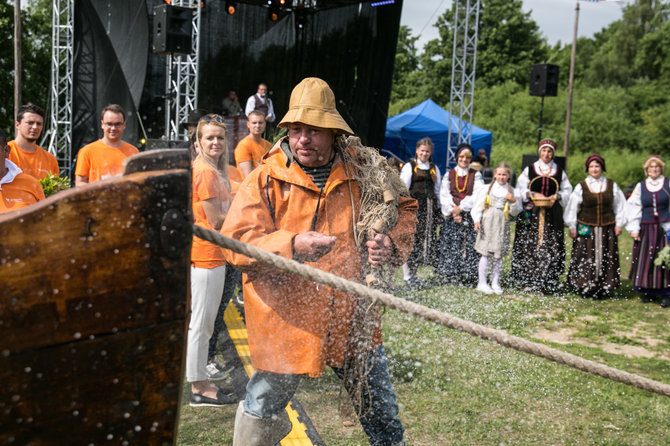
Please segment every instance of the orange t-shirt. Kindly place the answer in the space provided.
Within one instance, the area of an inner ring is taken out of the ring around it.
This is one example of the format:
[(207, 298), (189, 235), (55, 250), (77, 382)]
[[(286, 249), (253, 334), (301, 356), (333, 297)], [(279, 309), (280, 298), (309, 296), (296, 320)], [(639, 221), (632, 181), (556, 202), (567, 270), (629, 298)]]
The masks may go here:
[(231, 188), (231, 202), (235, 196), (243, 180), (242, 176), (239, 170), (234, 166), (228, 164), (228, 172)]
[[(194, 223), (199, 226), (207, 229), (214, 230), (207, 218), (201, 202), (212, 198), (217, 198), (221, 203), (222, 209), (228, 206), (226, 185), (222, 184), (214, 169), (207, 165), (203, 158), (198, 158), (194, 161), (193, 168), (193, 174), (192, 203), (193, 207)], [(211, 243), (194, 236), (193, 241), (191, 255), (191, 262), (194, 267), (209, 269), (224, 265), (226, 262), (221, 248)]]
[(253, 140), (251, 136), (245, 136), (237, 145), (234, 151), (234, 155), (237, 167), (239, 168), (240, 163), (251, 161), (253, 169), (257, 167), (265, 154), (271, 147), (271, 143), (263, 138), (261, 144)]
[(7, 212), (26, 207), (39, 201), (45, 199), (43, 190), (38, 180), (34, 177), (25, 173), (19, 173), (11, 183), (0, 184), (0, 212)]
[(100, 180), (123, 174), (123, 163), (124, 159), (139, 152), (137, 148), (125, 142), (118, 148), (111, 147), (107, 145), (100, 139), (81, 148), (78, 153), (76, 166), (75, 175), (88, 177), (88, 182), (92, 183)]
[(38, 146), (34, 152), (28, 152), (21, 149), (14, 140), (7, 142), (11, 149), (9, 157), (9, 160), (15, 163), (23, 172), (32, 176), (39, 180), (45, 178), (51, 173), (55, 175), (59, 175), (59, 168), (57, 160), (55, 156)]

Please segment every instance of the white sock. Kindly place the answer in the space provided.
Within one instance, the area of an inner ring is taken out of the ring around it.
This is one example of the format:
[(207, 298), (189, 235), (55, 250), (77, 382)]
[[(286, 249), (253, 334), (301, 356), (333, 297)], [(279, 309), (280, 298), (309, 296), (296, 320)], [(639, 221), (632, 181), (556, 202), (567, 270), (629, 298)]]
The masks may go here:
[(403, 278), (404, 280), (408, 280), (412, 278), (414, 276), (413, 275), (407, 263), (402, 264)]
[(488, 261), (489, 260), (487, 256), (481, 256), (479, 263), (478, 278), (480, 284), (485, 284), (487, 283)]
[(497, 259), (495, 257), (492, 261), (491, 273), (492, 285), (494, 287), (499, 287), (499, 280), (501, 272), (502, 266), (502, 258)]

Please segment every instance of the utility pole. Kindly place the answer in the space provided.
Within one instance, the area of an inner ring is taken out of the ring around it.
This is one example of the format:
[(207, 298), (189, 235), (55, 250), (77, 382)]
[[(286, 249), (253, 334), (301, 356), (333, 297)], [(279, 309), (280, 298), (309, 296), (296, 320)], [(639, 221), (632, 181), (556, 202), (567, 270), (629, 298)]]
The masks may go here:
[(14, 77), (14, 116), (15, 118), (21, 103), (21, 89), (22, 85), (21, 74), (22, 70), (21, 63), (21, 56), (22, 52), (21, 47), (21, 17), (20, 13), (21, 7), (20, 0), (14, 0)]
[(580, 10), (579, 4), (577, 1), (575, 11), (575, 17), (573, 39), (571, 54), (571, 59), (569, 76), (568, 95), (566, 117), (566, 122), (563, 155), (567, 159), (568, 154), (569, 140), (571, 121), (571, 112), (573, 92), (574, 75), (578, 27), (579, 12)]

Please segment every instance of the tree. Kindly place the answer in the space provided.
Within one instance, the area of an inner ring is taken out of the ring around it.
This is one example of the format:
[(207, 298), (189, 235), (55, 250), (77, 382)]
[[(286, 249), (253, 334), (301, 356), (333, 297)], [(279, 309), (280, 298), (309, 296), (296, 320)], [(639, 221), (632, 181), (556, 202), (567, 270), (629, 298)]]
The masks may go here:
[(623, 19), (613, 23), (601, 33), (595, 36), (598, 49), (586, 74), (586, 80), (590, 86), (610, 85), (630, 86), (636, 79), (645, 72), (636, 70), (635, 63), (640, 46), (646, 35), (655, 31), (663, 25), (664, 9), (668, 8), (668, 3), (658, 0), (638, 0), (624, 8)]
[(489, 86), (510, 80), (520, 84), (528, 83), (530, 65), (546, 61), (547, 53), (547, 46), (541, 35), (537, 25), (528, 13), (523, 13), (521, 0), (482, 0), (479, 30), (479, 38), (477, 52), (477, 78), (485, 85)]
[[(50, 79), (51, 27), (51, 0), (29, 0), (22, 12), (22, 76), (23, 80), (22, 97), (23, 102), (32, 102), (46, 108), (48, 100)], [(13, 44), (0, 45), (0, 127), (6, 131), (9, 139), (13, 138), (14, 109), (13, 105), (14, 73), (14, 63)], [(13, 6), (6, 0), (0, 0), (0, 39), (5, 42), (13, 42)]]
[[(478, 85), (491, 86), (510, 81), (520, 84), (527, 83), (531, 64), (545, 61), (547, 54), (547, 47), (536, 24), (528, 13), (522, 12), (522, 0), (482, 0), (480, 6), (479, 28), (478, 35), (476, 76)], [(441, 37), (428, 43), (420, 59), (422, 67), (426, 72), (426, 78), (433, 80), (428, 88), (436, 102), (443, 104), (448, 103), (451, 84), (451, 66), (453, 46), (453, 10), (447, 10), (437, 21), (435, 25), (439, 31)]]

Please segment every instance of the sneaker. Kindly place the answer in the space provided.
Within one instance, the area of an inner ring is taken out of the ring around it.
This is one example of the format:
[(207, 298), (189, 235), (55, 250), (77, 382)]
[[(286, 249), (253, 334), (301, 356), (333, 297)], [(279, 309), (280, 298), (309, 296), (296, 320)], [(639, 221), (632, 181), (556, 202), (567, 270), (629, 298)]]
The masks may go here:
[(209, 362), (206, 367), (206, 371), (208, 378), (210, 381), (221, 380), (225, 378), (225, 373), (216, 366), (218, 365), (214, 362)]
[(193, 407), (219, 407), (238, 403), (238, 398), (234, 394), (230, 393), (225, 393), (221, 388), (217, 392), (217, 398), (215, 399), (203, 396), (199, 394), (195, 394), (191, 391), (189, 405)]
[(501, 287), (497, 284), (493, 284), (492, 283), (491, 288), (496, 295), (502, 295), (503, 293), (503, 291)]
[(488, 284), (484, 283), (479, 283), (476, 288), (476, 290), (488, 295), (494, 293), (494, 291)]

